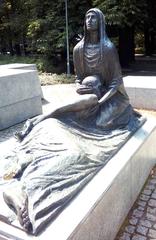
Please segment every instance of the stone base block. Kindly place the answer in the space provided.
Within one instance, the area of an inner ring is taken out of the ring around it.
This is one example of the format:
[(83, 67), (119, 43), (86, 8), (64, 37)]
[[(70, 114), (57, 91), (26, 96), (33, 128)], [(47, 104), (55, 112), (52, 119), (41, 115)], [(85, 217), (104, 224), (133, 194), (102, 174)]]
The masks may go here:
[(42, 234), (36, 237), (34, 236), (29, 236), (22, 231), (5, 223), (0, 222), (0, 236), (5, 237), (8, 239), (32, 239), (43, 240), (47, 239), (70, 240), (113, 240), (126, 216), (132, 206), (145, 182), (152, 168), (156, 162), (156, 150), (155, 146), (156, 136), (156, 124), (155, 119), (150, 118), (145, 123), (131, 138), (121, 149), (108, 163), (88, 184), (80, 193), (64, 210), (45, 230)]
[(123, 78), (125, 87), (130, 99), (130, 101), (133, 107), (143, 109), (152, 110), (156, 110), (156, 100), (155, 102), (156, 96), (156, 77), (154, 76), (128, 76)]
[(0, 108), (0, 129), (4, 129), (8, 127), (9, 126), (11, 126), (21, 122), (29, 118), (31, 118), (37, 115), (41, 114), (42, 110), (41, 105), (41, 100), (40, 96), (39, 96), (28, 99), (27, 99), (4, 107)]
[(41, 88), (37, 72), (36, 70), (24, 70), (4, 68), (1, 68), (0, 75), (0, 126), (0, 130), (8, 127), (18, 123), (32, 117), (42, 113), (41, 94)]
[(31, 70), (37, 70), (36, 65), (37, 64), (28, 64), (18, 63), (14, 63), (12, 64), (8, 64), (2, 65), (1, 64), (0, 69), (5, 69), (3, 68), (8, 69), (16, 69)]

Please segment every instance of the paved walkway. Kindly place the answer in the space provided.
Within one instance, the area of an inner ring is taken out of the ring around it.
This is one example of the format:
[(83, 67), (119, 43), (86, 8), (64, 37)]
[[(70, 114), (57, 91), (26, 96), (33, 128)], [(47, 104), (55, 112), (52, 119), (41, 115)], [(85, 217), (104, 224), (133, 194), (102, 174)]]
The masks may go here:
[(151, 173), (148, 180), (147, 181), (134, 205), (130, 211), (124, 223), (115, 239), (116, 240), (152, 240), (156, 239), (156, 168), (154, 168)]
[[(115, 239), (116, 240), (156, 240), (156, 168), (151, 173), (151, 174), (140, 195), (136, 201), (134, 205), (130, 211), (124, 223)], [(0, 132), (0, 159), (3, 154), (14, 148), (19, 144), (13, 136), (15, 132), (20, 130), (24, 123), (21, 123), (14, 126), (4, 130)], [(62, 84), (58, 89), (58, 86), (49, 86), (43, 87), (43, 94), (46, 99), (43, 103), (43, 112), (48, 111), (51, 107), (52, 104), (56, 104), (57, 101), (65, 101), (63, 95), (60, 97), (57, 91), (61, 92), (66, 91)], [(69, 92), (66, 92), (66, 101), (69, 96), (71, 97), (72, 91), (72, 85), (68, 89)], [(156, 116), (156, 112), (150, 112), (152, 115)], [(150, 114), (144, 110), (144, 114), (146, 115)], [(3, 169), (3, 163), (1, 160), (1, 169)], [(55, 95), (55, 100), (53, 99)]]

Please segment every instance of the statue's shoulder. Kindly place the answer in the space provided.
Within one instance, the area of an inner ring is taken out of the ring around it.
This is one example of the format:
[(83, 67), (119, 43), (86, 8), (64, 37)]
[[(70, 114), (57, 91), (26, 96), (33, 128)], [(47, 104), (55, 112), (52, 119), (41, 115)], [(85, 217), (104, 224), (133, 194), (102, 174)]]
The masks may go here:
[(104, 51), (106, 55), (107, 53), (107, 57), (111, 59), (114, 58), (116, 58), (117, 54), (118, 56), (117, 50), (114, 44), (110, 41), (108, 42), (107, 43), (104, 48)]
[(77, 43), (73, 50), (73, 51), (75, 54), (79, 52), (80, 49), (82, 49), (83, 41), (82, 43), (82, 39), (81, 41)]
[(106, 42), (105, 45), (105, 50), (106, 50), (111, 53), (115, 52), (116, 50), (116, 48), (114, 44), (110, 41), (110, 40)]

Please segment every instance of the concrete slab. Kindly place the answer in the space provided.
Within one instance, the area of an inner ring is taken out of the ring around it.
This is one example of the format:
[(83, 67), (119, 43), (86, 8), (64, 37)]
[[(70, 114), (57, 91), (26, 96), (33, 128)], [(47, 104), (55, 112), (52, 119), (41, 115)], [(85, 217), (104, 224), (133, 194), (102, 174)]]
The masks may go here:
[(36, 65), (37, 64), (30, 64), (16, 63), (11, 63), (13, 64), (8, 64), (0, 65), (0, 71), (3, 67), (4, 70), (4, 68), (7, 69), (18, 69), (33, 70), (37, 70)]
[(32, 98), (27, 99), (5, 106), (1, 107), (0, 110), (0, 130), (3, 129), (7, 128), (23, 121), (29, 118), (31, 118), (42, 113), (41, 98), (40, 96), (35, 96)]
[[(37, 70), (36, 64), (32, 64), (18, 63), (10, 63), (12, 64), (8, 64), (0, 65), (0, 72), (3, 71), (4, 71), (4, 69), (14, 69), (29, 70), (34, 70), (38, 71)], [(41, 93), (41, 97), (44, 98), (43, 95), (41, 87), (40, 89)]]
[(133, 107), (138, 108), (146, 109), (151, 110), (156, 110), (156, 100), (155, 102), (156, 96), (156, 76), (127, 76), (123, 78), (125, 87), (130, 99), (130, 101)]
[(26, 70), (12, 69), (8, 69), (7, 74), (4, 70), (4, 72), (0, 72), (0, 82), (1, 86), (0, 91), (0, 107), (5, 106), (21, 101), (35, 97), (40, 96), (40, 85), (38, 77), (37, 72), (33, 70)]
[(42, 240), (46, 239), (73, 240), (113, 240), (117, 233), (129, 210), (132, 206), (147, 178), (151, 169), (155, 165), (156, 159), (156, 149), (154, 145), (156, 137), (156, 125), (155, 118), (149, 118), (145, 123), (131, 138), (121, 149), (108, 163), (89, 183), (71, 203), (47, 228), (40, 236), (36, 237), (28, 235), (22, 231), (5, 223), (0, 222), (0, 236), (5, 237), (8, 239), (33, 239)]
[(0, 71), (0, 126), (0, 130), (8, 127), (18, 123), (34, 116), (38, 115), (42, 113), (41, 94), (41, 88), (39, 80), (37, 70), (28, 70), (16, 69), (2, 68), (1, 66)]

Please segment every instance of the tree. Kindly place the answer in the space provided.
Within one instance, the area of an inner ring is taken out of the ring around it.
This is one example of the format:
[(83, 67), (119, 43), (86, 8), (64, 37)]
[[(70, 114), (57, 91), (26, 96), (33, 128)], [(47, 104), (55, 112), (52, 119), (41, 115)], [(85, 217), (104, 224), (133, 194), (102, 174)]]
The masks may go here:
[(0, 6), (0, 28), (1, 50), (2, 53), (6, 53), (9, 47), (10, 52), (13, 56), (13, 47), (12, 38), (10, 22), (10, 2), (8, 1), (1, 1)]
[[(66, 60), (66, 32), (65, 25), (66, 27), (65, 18), (65, 1), (61, 0), (56, 1), (46, 0), (42, 2), (38, 0), (33, 0), (31, 7), (31, 15), (32, 17), (30, 21), (29, 21), (27, 34), (28, 38), (31, 43), (32, 50), (44, 55), (48, 61), (54, 62), (52, 64), (57, 66), (59, 64), (63, 66)], [(83, 25), (83, 21), (85, 13), (91, 6), (91, 1), (87, 1), (83, 0), (81, 2), (77, 0), (74, 1), (68, 0), (68, 7), (69, 29), (69, 38), (70, 48), (72, 52), (73, 45), (77, 36), (76, 33), (82, 33)]]
[(108, 26), (114, 26), (118, 29), (119, 39), (119, 53), (121, 64), (124, 66), (128, 66), (128, 64), (134, 60), (134, 50), (135, 46), (134, 39), (134, 34), (137, 26), (143, 25), (146, 18), (147, 18), (147, 14), (146, 9), (147, 5), (146, 0), (102, 0), (104, 1), (98, 0), (93, 0), (95, 6), (99, 7), (105, 14), (106, 16)]
[(155, 0), (148, 0), (147, 3), (147, 13), (148, 17), (145, 19), (144, 24), (144, 30), (145, 48), (145, 54), (149, 56), (155, 52), (156, 50), (156, 7)]
[[(57, 66), (62, 66), (66, 59), (66, 40), (65, 17), (65, 0), (59, 0), (55, 1), (47, 0), (42, 1), (38, 0), (0, 0), (0, 50), (3, 54), (9, 51), (12, 55), (14, 54), (19, 55), (23, 53), (39, 54), (43, 56), (48, 63), (47, 66), (51, 65), (49, 62)], [(120, 58), (122, 65), (127, 66), (130, 62), (134, 60), (134, 51), (135, 47), (134, 36), (136, 31), (143, 32), (145, 37), (145, 50), (147, 55), (152, 54), (156, 48), (156, 9), (155, 0), (87, 0), (89, 1), (81, 0), (82, 1), (76, 0), (74, 1), (68, 0), (69, 39), (70, 47), (71, 52), (78, 39), (83, 32), (83, 24), (85, 13), (92, 5), (98, 7), (105, 13), (108, 31), (119, 39), (118, 46)]]
[(1, 48), (2, 52), (6, 50), (2, 50), (4, 49), (8, 49), (12, 55), (14, 54), (21, 55), (21, 50), (25, 51), (24, 50), (24, 47), (26, 31), (29, 17), (29, 6), (26, 1), (22, 0), (3, 0), (2, 2), (1, 0), (0, 17), (0, 26), (1, 44)]

